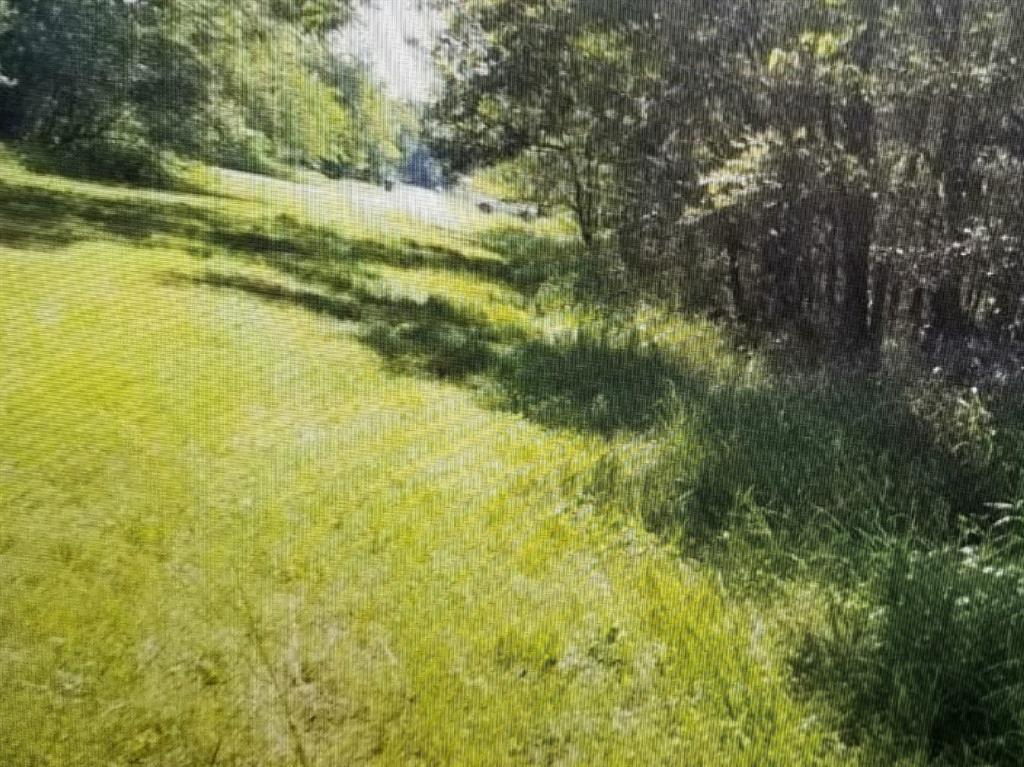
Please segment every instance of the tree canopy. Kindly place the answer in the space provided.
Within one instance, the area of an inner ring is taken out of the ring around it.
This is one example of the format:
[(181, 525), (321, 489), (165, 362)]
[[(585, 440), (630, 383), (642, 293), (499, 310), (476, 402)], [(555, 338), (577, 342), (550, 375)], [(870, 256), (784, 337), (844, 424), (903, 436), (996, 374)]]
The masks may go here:
[(539, 152), (588, 244), (613, 253), (639, 284), (669, 287), (700, 307), (766, 329), (812, 334), (852, 353), (879, 348), (887, 337), (914, 337), (935, 353), (954, 341), (997, 346), (1020, 341), (1024, 310), (1023, 216), (1014, 203), (1024, 189), (1024, 59), (1020, 54), (1024, 21), (1010, 0), (633, 0), (473, 0), (449, 9), (453, 23), (440, 51), (447, 88), (432, 116), (435, 141), (456, 170)]
[(168, 149), (224, 164), (257, 169), (276, 161), (315, 163), (325, 161), (365, 173), (396, 155), (398, 136), (389, 119), (391, 107), (367, 72), (355, 64), (343, 64), (329, 52), (328, 35), (351, 18), (353, 0), (241, 0), (229, 4), (213, 0), (9, 0), (0, 6), (0, 65), (7, 84), (0, 99), (0, 135), (33, 141), (106, 161), (102, 174), (133, 176), (161, 150)]

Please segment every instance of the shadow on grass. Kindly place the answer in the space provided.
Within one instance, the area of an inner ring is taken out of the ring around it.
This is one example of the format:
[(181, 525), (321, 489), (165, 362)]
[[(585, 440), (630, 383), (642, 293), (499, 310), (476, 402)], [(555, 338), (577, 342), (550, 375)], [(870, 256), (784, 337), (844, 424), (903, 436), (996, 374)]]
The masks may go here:
[[(837, 727), (846, 741), (870, 749), (883, 743), (883, 750), (867, 761), (874, 764), (923, 763), (942, 765), (1019, 765), (1024, 746), (1024, 721), (1020, 697), (1024, 684), (1024, 595), (1020, 553), (959, 551), (952, 547), (935, 548), (926, 554), (903, 541), (877, 552), (872, 574), (853, 599), (833, 603), (828, 625), (803, 634), (790, 663), (800, 691), (837, 713)], [(911, 760), (914, 755), (927, 755), (927, 760)]]
[(655, 347), (645, 348), (623, 342), (602, 331), (579, 331), (548, 339), (530, 339), (510, 350), (490, 372), (490, 401), (500, 407), (511, 410), (549, 427), (569, 428), (609, 435), (619, 432), (639, 432), (650, 428), (666, 415), (666, 407), (678, 390), (695, 386), (695, 378)]
[(301, 289), (237, 276), (210, 274), (200, 280), (205, 287), (240, 290), (269, 301), (291, 303), (359, 326), (358, 337), (397, 369), (451, 379), (483, 375), (488, 400), (496, 406), (520, 412), (547, 425), (604, 432), (644, 428), (652, 422), (653, 405), (669, 387), (673, 372), (658, 356), (636, 354), (589, 337), (550, 341), (531, 340), (523, 329), (508, 324), (496, 326), (440, 297), (432, 297), (424, 302), (387, 296), (369, 288), (373, 279), (365, 264), (384, 264), (400, 268), (437, 268), (494, 281), (525, 291), (533, 290), (556, 268), (564, 268), (572, 247), (509, 228), (493, 234), (487, 244), (508, 250), (508, 257), (468, 254), (456, 248), (404, 239), (395, 243), (347, 237), (331, 229), (306, 225), (287, 214), (268, 222), (237, 221), (222, 213), (185, 202), (92, 196), (82, 190), (45, 189), (33, 184), (0, 184), (0, 231), (7, 246), (47, 248), (107, 236), (142, 242), (156, 235), (182, 236), (195, 256), (209, 256), (219, 252), (266, 265), (309, 285)]
[(512, 227), (485, 234), (482, 244), (498, 258), (408, 238), (392, 243), (355, 238), (284, 215), (260, 225), (182, 201), (96, 197), (24, 184), (0, 184), (0, 231), (7, 246), (47, 247), (95, 237), (97, 232), (138, 241), (163, 233), (192, 239), (197, 250), (219, 251), (264, 264), (305, 284), (300, 287), (213, 272), (198, 280), (203, 287), (240, 290), (264, 300), (291, 304), (356, 325), (356, 336), (397, 369), (452, 380), (472, 379), (493, 407), (520, 413), (542, 425), (605, 434), (645, 431), (680, 411), (686, 416), (668, 435), (669, 449), (643, 474), (644, 497), (637, 500), (652, 528), (665, 536), (680, 528), (709, 539), (755, 507), (773, 516), (768, 526), (812, 538), (826, 527), (903, 529), (926, 522), (933, 528), (948, 527), (959, 513), (975, 514), (979, 505), (1011, 496), (1009, 473), (970, 470), (939, 447), (896, 392), (860, 381), (811, 391), (790, 385), (755, 389), (719, 382), (665, 350), (597, 328), (550, 337), (512, 324), (497, 324), (440, 296), (422, 302), (377, 291), (365, 264), (378, 263), (401, 268), (435, 268), (471, 274), (528, 292), (577, 268), (578, 247), (572, 241), (550, 240)]
[(315, 313), (358, 325), (357, 337), (377, 352), (397, 371), (409, 373), (425, 373), (441, 379), (458, 380), (491, 368), (497, 359), (499, 346), (513, 341), (516, 333), (510, 328), (496, 328), (440, 298), (433, 296), (422, 302), (406, 298), (378, 294), (353, 280), (336, 279), (330, 286), (323, 284), (300, 288), (289, 287), (276, 282), (239, 275), (208, 272), (199, 278), (171, 274), (172, 280), (211, 288), (237, 290), (270, 302), (291, 304)]
[[(749, 564), (785, 576), (783, 565), (811, 556), (856, 557), (869, 537), (911, 536), (949, 543), (957, 538), (959, 517), (982, 518), (987, 503), (1012, 500), (1022, 486), (1020, 464), (1009, 451), (995, 463), (971, 466), (940, 444), (895, 388), (855, 379), (814, 386), (788, 384), (749, 386), (711, 374), (669, 351), (600, 328), (546, 337), (512, 325), (499, 325), (440, 296), (421, 301), (377, 291), (365, 264), (445, 269), (502, 283), (528, 295), (549, 280), (572, 274), (575, 246), (510, 229), (486, 235), (484, 244), (502, 258), (475, 258), (455, 248), (404, 240), (394, 244), (351, 238), (280, 216), (268, 231), (183, 202), (101, 199), (25, 185), (0, 184), (0, 235), (9, 247), (46, 247), (95, 238), (96, 231), (136, 241), (163, 233), (194, 239), (198, 251), (219, 249), (278, 270), (281, 280), (210, 271), (198, 277), (174, 275), (175, 282), (208, 290), (231, 290), (354, 325), (354, 335), (396, 369), (479, 388), (487, 402), (545, 425), (607, 435), (665, 426), (658, 434), (661, 445), (654, 457), (612, 457), (592, 486), (600, 500), (640, 514), (651, 531), (669, 541), (685, 535), (689, 546), (713, 553), (731, 532), (750, 555)], [(960, 609), (945, 568), (897, 580), (890, 599), (893, 630), (880, 633), (865, 655), (868, 671), (886, 681), (899, 666), (921, 676), (942, 701), (967, 700), (968, 706), (949, 705), (929, 722), (909, 721), (938, 752), (946, 748), (942, 733), (1017, 727), (1019, 706), (1008, 715), (977, 715), (987, 705), (992, 671), (1020, 660), (1017, 643), (1005, 650), (1005, 615), (1020, 615), (1017, 589), (1004, 600), (1013, 610), (990, 610), (991, 619), (961, 621), (955, 646), (949, 643), (951, 621), (934, 620), (935, 604)], [(902, 691), (872, 678), (865, 683), (872, 711)], [(827, 690), (863, 671), (843, 664), (814, 683)], [(962, 656), (981, 658), (962, 675), (956, 663)], [(929, 643), (910, 642), (930, 620)], [(968, 649), (942, 663), (943, 648)], [(927, 584), (907, 609), (908, 597), (920, 582)], [(954, 678), (940, 679), (935, 669), (954, 669)], [(835, 657), (849, 656), (846, 645), (836, 645)], [(982, 683), (966, 687), (962, 680), (975, 678)], [(844, 704), (856, 715), (858, 701)]]
[[(935, 448), (928, 432), (918, 425), (897, 393), (863, 382), (811, 391), (793, 386), (755, 389), (718, 382), (677, 356), (612, 329), (597, 327), (546, 337), (512, 326), (497, 326), (437, 295), (423, 302), (383, 295), (372, 289), (374, 276), (360, 267), (369, 262), (407, 268), (430, 266), (528, 286), (572, 265), (572, 243), (553, 242), (513, 229), (489, 233), (484, 242), (506, 254), (504, 261), (468, 256), (456, 248), (424, 244), (410, 238), (394, 243), (346, 237), (331, 229), (303, 226), (288, 217), (279, 217), (271, 230), (217, 227), (208, 240), (236, 257), (255, 260), (310, 285), (303, 291), (245, 278), (208, 275), (202, 281), (210, 287), (232, 287), (269, 300), (285, 301), (362, 326), (359, 337), (397, 367), (451, 378), (477, 374), (491, 404), (520, 413), (544, 425), (608, 434), (647, 429), (668, 419), (674, 407), (689, 413), (692, 430), (678, 437), (704, 447), (703, 474), (688, 494), (707, 511), (735, 506), (735, 487), (755, 489), (754, 498), (767, 506), (830, 508), (841, 514), (849, 507), (887, 506), (898, 490), (874, 483), (828, 482), (827, 477), (884, 471), (901, 478), (914, 471), (932, 482), (936, 473), (949, 478), (948, 457)], [(941, 496), (973, 496), (975, 491), (955, 486)], [(536, 270), (536, 278), (514, 278), (516, 269)], [(900, 509), (896, 515), (914, 516), (912, 509)], [(808, 490), (825, 484), (827, 493)]]
[(987, 503), (1008, 497), (1018, 480), (1015, 471), (969, 464), (938, 443), (933, 432), (916, 417), (898, 390), (867, 381), (846, 381), (810, 389), (785, 384), (755, 388), (708, 385), (702, 388), (679, 388), (675, 394), (683, 416), (665, 433), (668, 446), (652, 465), (642, 470), (636, 502), (651, 530), (668, 539), (683, 534), (689, 541), (712, 545), (723, 544), (722, 533), (753, 536), (757, 541), (746, 541), (755, 548), (775, 549), (786, 558), (901, 534), (932, 541), (955, 540), (962, 518), (983, 520)]
[(686, 412), (685, 424), (670, 435), (675, 445), (652, 471), (683, 492), (654, 492), (648, 515), (654, 528), (724, 529), (738, 506), (738, 490), (753, 504), (783, 515), (810, 537), (830, 518), (845, 526), (869, 508), (885, 528), (904, 526), (919, 518), (947, 520), (1011, 493), (999, 472), (972, 472), (941, 450), (896, 392), (859, 381), (811, 391), (792, 386), (754, 389), (722, 384), (661, 349), (599, 329), (543, 337), (515, 325), (498, 325), (439, 296), (420, 302), (375, 291), (366, 263), (381, 263), (403, 268), (430, 267), (470, 273), (527, 291), (576, 267), (576, 244), (548, 239), (512, 227), (485, 234), (482, 245), (501, 255), (493, 258), (408, 238), (392, 243), (355, 238), (284, 215), (260, 225), (182, 201), (101, 197), (23, 184), (0, 183), (0, 230), (7, 246), (52, 246), (105, 234), (139, 241), (162, 233), (190, 238), (198, 250), (219, 251), (267, 265), (306, 284), (302, 289), (239, 277), (206, 275), (204, 286), (237, 289), (266, 300), (290, 303), (358, 325), (358, 336), (396, 368), (448, 378), (475, 377), (493, 406), (518, 412), (542, 424), (607, 434), (648, 429), (667, 417), (671, 406)]
[(436, 295), (422, 301), (375, 292), (372, 280), (339, 274), (311, 276), (295, 264), (287, 264), (284, 273), (302, 278), (303, 287), (293, 287), (280, 282), (212, 271), (198, 278), (172, 274), (174, 280), (203, 287), (237, 290), (267, 301), (290, 304), (355, 325), (354, 334), (397, 371), (457, 381), (473, 376), (473, 386), (489, 406), (518, 413), (545, 426), (607, 434), (645, 429), (656, 423), (663, 411), (662, 406), (682, 385), (695, 386), (693, 380), (656, 349), (631, 348), (597, 333), (579, 332), (548, 340), (535, 337), (516, 325), (497, 325)]
[(1019, 498), (1024, 484), (1024, 432), (1007, 433), (989, 460), (975, 461), (951, 446), (918, 416), (905, 390), (864, 377), (809, 383), (778, 382), (749, 385), (692, 369), (687, 374), (677, 360), (667, 395), (656, 407), (668, 413), (653, 452), (619, 452), (606, 458), (591, 478), (590, 491), (598, 505), (640, 517), (648, 530), (664, 541), (678, 543), (737, 578), (737, 587), (774, 588), (778, 581), (810, 572), (829, 581), (851, 583), (862, 577), (877, 546), (895, 538), (916, 541), (919, 546), (962, 545), (966, 536), (985, 536), (1002, 514), (992, 511)]
[(483, 237), (484, 251), (470, 255), (466, 252), (474, 243), (465, 242), (466, 249), (421, 242), (408, 237), (393, 243), (367, 238), (362, 239), (347, 237), (330, 228), (303, 225), (292, 217), (280, 215), (270, 230), (257, 228), (241, 229), (234, 226), (219, 227), (210, 233), (210, 244), (242, 255), (259, 255), (270, 258), (286, 256), (329, 267), (342, 262), (351, 266), (357, 264), (378, 264), (403, 269), (438, 269), (471, 276), (505, 285), (526, 296), (533, 295), (547, 280), (570, 273), (578, 262), (578, 247), (574, 242), (554, 240), (511, 228), (492, 231)]
[(555, 238), (540, 235), (514, 227), (501, 227), (485, 232), (482, 237), (482, 244), (490, 250), (503, 256), (507, 266), (498, 278), (525, 296), (533, 296), (544, 283), (569, 281), (577, 272), (585, 257), (582, 243), (576, 238)]
[(284, 213), (270, 222), (252, 223), (189, 201), (132, 199), (132, 187), (124, 187), (125, 197), (90, 196), (85, 190), (66, 191), (27, 183), (0, 183), (0, 236), (10, 248), (44, 248), (64, 246), (105, 235), (141, 242), (160, 234), (192, 239), (191, 250), (199, 256), (219, 249), (248, 258), (256, 257), (306, 278), (324, 279), (339, 271), (353, 272), (364, 264), (379, 264), (405, 269), (429, 268), (461, 273), (502, 284), (529, 296), (546, 280), (573, 263), (573, 244), (553, 241), (511, 228), (491, 233), (484, 241), (485, 249), (474, 253), (459, 248), (420, 242), (408, 237), (396, 243), (347, 237), (330, 228), (307, 225)]
[(159, 234), (196, 238), (201, 237), (214, 220), (210, 212), (197, 205), (166, 200), (107, 199), (31, 185), (0, 183), (0, 237), (7, 246), (23, 248), (63, 246), (80, 241), (96, 238), (97, 231), (105, 235), (142, 241)]
[(655, 347), (645, 348), (620, 342), (602, 331), (583, 331), (552, 338), (533, 337), (527, 330), (510, 325), (497, 326), (436, 296), (420, 303), (407, 298), (385, 297), (371, 289), (375, 277), (362, 267), (371, 262), (406, 269), (437, 268), (502, 283), (527, 294), (559, 271), (572, 269), (574, 244), (550, 240), (511, 228), (490, 233), (484, 243), (507, 254), (505, 259), (471, 256), (455, 248), (422, 243), (408, 237), (394, 243), (347, 237), (328, 228), (304, 226), (287, 216), (277, 218), (273, 229), (214, 229), (208, 241), (239, 258), (252, 259), (316, 287), (309, 292), (209, 274), (203, 281), (211, 287), (232, 287), (275, 301), (287, 300), (308, 309), (360, 324), (359, 337), (396, 369), (458, 379), (473, 375), (489, 405), (521, 414), (544, 425), (606, 434), (650, 428), (662, 414), (661, 403), (690, 376)]
[[(784, 384), (752, 386), (707, 373), (678, 355), (604, 324), (547, 337), (513, 325), (497, 325), (436, 295), (422, 302), (375, 292), (372, 279), (355, 271), (361, 252), (380, 253), (386, 245), (337, 238), (331, 249), (306, 251), (347, 254), (318, 261), (282, 256), (287, 249), (278, 242), (246, 241), (254, 255), (311, 287), (296, 289), (235, 277), (208, 274), (202, 281), (206, 286), (238, 289), (265, 299), (288, 302), (359, 325), (356, 336), (398, 370), (471, 383), (491, 407), (518, 413), (544, 426), (608, 435), (644, 431), (664, 424), (660, 456), (640, 470), (628, 505), (640, 510), (651, 530), (667, 539), (684, 533), (689, 540), (715, 545), (722, 533), (757, 522), (758, 532), (779, 547), (792, 546), (794, 551), (813, 551), (825, 543), (857, 536), (911, 534), (934, 540), (950, 539), (962, 516), (977, 518), (987, 503), (1009, 497), (1018, 478), (1013, 472), (970, 465), (939, 444), (929, 427), (919, 420), (898, 388), (859, 377), (813, 385)], [(417, 258), (415, 247), (388, 255), (394, 263)], [(620, 494), (624, 482), (614, 481), (608, 491)]]

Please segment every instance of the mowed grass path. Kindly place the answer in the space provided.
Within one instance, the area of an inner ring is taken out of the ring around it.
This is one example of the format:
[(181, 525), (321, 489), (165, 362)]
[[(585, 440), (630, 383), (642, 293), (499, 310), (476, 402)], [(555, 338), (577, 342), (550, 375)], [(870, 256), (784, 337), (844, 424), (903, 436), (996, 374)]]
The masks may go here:
[(691, 570), (626, 521), (613, 524), (578, 499), (574, 481), (616, 443), (596, 433), (555, 429), (486, 403), (466, 381), (479, 373), (475, 361), (545, 332), (505, 271), (514, 267), (503, 253), (483, 250), (472, 230), (456, 237), (396, 220), (361, 223), (342, 209), (322, 210), (307, 190), (225, 184), (208, 196), (142, 192), (28, 175), (7, 158), (0, 188), (0, 765), (699, 764), (793, 765), (839, 761), (840, 755), (806, 708), (792, 700), (750, 614), (727, 604), (712, 578)]

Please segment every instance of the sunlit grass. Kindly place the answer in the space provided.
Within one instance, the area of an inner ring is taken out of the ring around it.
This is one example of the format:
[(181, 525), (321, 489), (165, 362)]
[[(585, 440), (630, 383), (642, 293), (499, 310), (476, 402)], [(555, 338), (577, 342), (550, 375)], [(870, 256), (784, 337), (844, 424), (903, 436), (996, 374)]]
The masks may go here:
[[(711, 578), (681, 564), (634, 521), (604, 519), (580, 498), (581, 477), (617, 443), (590, 429), (531, 420), (489, 401), (447, 370), (428, 375), (395, 367), (396, 357), (430, 355), (419, 339), (476, 338), (496, 355), (546, 333), (513, 282), (476, 261), (503, 257), (412, 222), (377, 231), (346, 210), (283, 194), (289, 187), (253, 191), (238, 180), (200, 178), (214, 196), (146, 192), (32, 176), (3, 159), (4, 198), (0, 205), (0, 490), (0, 763), (7, 765), (672, 764), (817, 764), (841, 758), (806, 708), (790, 699), (778, 665), (759, 649), (756, 625), (746, 610), (729, 604)], [(286, 235), (301, 226), (328, 227), (347, 243), (378, 242), (381, 248), (346, 246), (347, 259), (297, 252), (293, 241), (274, 254), (226, 246), (216, 232), (237, 234), (231, 243), (257, 242), (252, 233)], [(408, 254), (434, 247), (454, 250), (430, 264)], [(394, 348), (374, 344), (380, 329), (396, 332)]]

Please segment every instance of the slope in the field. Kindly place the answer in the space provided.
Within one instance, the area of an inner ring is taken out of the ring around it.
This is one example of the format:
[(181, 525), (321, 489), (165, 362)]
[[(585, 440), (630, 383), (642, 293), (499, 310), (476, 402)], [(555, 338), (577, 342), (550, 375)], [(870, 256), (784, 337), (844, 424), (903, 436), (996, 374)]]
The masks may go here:
[(483, 248), (479, 233), (445, 234), (395, 219), (366, 229), (331, 197), (272, 202), (228, 179), (210, 196), (138, 192), (31, 176), (6, 163), (0, 189), (0, 479), (0, 763), (13, 765), (664, 764), (812, 764), (835, 756), (807, 710), (790, 699), (743, 612), (727, 606), (714, 583), (682, 566), (634, 527), (603, 522), (576, 494), (572, 483), (613, 444), (595, 430), (554, 429), (489, 404), (468, 382), (561, 323), (533, 315), (508, 255)]

